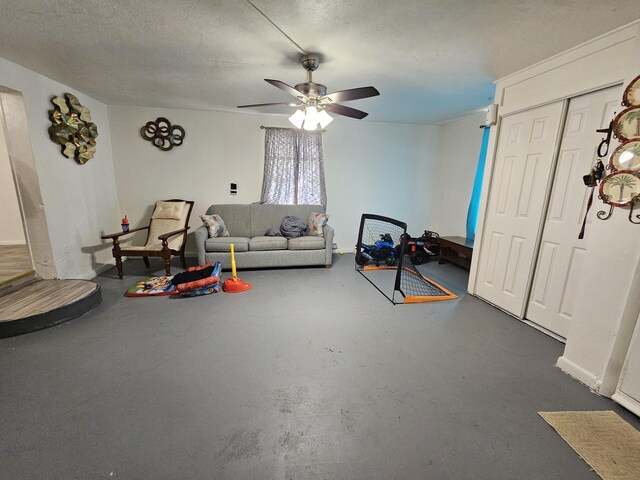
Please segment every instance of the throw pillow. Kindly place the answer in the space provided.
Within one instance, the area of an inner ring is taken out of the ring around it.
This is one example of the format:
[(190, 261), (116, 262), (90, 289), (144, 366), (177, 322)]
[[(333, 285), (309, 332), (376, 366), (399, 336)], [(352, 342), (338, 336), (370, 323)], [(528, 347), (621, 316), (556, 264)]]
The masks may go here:
[(223, 220), (220, 215), (215, 214), (211, 215), (199, 215), (204, 225), (208, 227), (209, 233), (209, 238), (222, 237), (226, 237), (230, 236), (227, 228)]
[(267, 236), (282, 236), (282, 234), (279, 229), (275, 228), (270, 228), (266, 230), (264, 235)]
[(152, 215), (152, 219), (165, 219), (180, 220), (182, 216), (183, 210), (186, 202), (169, 202), (157, 201), (156, 204), (155, 209)]
[(312, 212), (309, 217), (308, 222), (308, 231), (309, 235), (314, 236), (318, 236), (323, 237), (323, 228), (328, 221), (329, 215), (325, 213), (318, 213)]

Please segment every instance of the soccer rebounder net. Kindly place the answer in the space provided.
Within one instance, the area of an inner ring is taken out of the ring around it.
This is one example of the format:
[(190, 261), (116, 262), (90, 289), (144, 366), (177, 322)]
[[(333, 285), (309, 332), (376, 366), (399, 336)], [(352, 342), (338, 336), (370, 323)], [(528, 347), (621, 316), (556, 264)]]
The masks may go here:
[[(391, 218), (373, 214), (362, 214), (356, 248), (355, 269), (379, 291), (394, 304), (427, 302), (447, 300), (457, 298), (455, 294), (422, 275), (411, 261), (409, 253), (405, 253), (406, 242), (409, 238), (406, 223)], [(396, 291), (402, 296), (396, 302)], [(391, 291), (391, 296), (386, 292)]]

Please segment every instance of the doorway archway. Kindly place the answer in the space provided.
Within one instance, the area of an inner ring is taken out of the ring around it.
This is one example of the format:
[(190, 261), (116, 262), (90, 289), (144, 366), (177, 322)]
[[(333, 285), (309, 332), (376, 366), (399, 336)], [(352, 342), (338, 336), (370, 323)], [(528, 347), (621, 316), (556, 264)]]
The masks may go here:
[(3, 131), (18, 200), (19, 208), (24, 227), (24, 234), (33, 265), (36, 277), (42, 279), (57, 279), (57, 272), (51, 244), (35, 161), (33, 153), (23, 96), (20, 92), (0, 86), (0, 127)]

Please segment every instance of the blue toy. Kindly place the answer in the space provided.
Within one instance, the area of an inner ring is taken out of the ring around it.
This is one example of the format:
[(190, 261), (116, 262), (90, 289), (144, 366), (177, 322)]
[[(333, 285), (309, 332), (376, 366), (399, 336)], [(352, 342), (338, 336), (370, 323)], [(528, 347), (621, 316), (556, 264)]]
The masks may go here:
[(370, 262), (375, 262), (375, 266), (379, 266), (382, 261), (387, 265), (391, 266), (395, 264), (396, 258), (393, 239), (389, 233), (379, 235), (381, 239), (370, 245), (362, 243), (360, 245), (360, 251), (356, 255), (355, 262), (362, 266), (363, 266)]

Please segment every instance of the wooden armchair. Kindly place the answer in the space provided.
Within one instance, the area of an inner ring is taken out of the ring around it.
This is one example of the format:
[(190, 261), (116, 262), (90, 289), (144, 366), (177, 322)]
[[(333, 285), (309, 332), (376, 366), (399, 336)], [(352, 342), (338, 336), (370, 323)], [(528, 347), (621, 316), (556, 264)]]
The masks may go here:
[[(194, 203), (193, 201), (187, 201), (176, 199), (156, 202), (155, 208), (148, 226), (131, 229), (126, 232), (120, 232), (108, 235), (103, 235), (101, 239), (110, 239), (114, 242), (112, 252), (115, 259), (119, 278), (123, 279), (122, 261), (121, 257), (142, 256), (146, 267), (150, 268), (149, 257), (161, 257), (164, 262), (166, 274), (170, 276), (170, 260), (172, 255), (179, 255), (184, 269), (186, 266), (186, 261), (184, 253), (186, 242), (189, 219)], [(126, 235), (147, 229), (147, 238), (143, 246), (137, 246), (131, 245), (123, 247), (120, 244), (120, 238)]]

